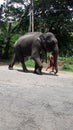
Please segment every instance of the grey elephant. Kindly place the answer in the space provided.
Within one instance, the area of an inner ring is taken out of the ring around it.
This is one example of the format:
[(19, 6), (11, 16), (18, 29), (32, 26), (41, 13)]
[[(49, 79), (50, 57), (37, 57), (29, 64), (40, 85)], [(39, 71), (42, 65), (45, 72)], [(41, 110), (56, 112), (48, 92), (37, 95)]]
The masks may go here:
[(14, 47), (14, 53), (10, 64), (9, 65), (9, 69), (13, 69), (13, 67), (16, 61), (20, 61), (22, 65), (23, 71), (26, 72), (27, 70), (25, 63), (25, 57), (30, 56), (31, 56), (31, 57), (35, 62), (35, 68), (34, 72), (38, 74), (41, 74), (42, 68), (43, 67), (42, 64), (41, 59), (43, 51), (46, 53), (47, 51), (52, 52), (53, 52), (54, 58), (54, 66), (57, 73), (58, 71), (57, 59), (58, 57), (58, 42), (54, 34), (50, 32), (45, 33), (37, 32), (31, 32), (29, 33), (28, 33), (22, 36), (15, 42)]

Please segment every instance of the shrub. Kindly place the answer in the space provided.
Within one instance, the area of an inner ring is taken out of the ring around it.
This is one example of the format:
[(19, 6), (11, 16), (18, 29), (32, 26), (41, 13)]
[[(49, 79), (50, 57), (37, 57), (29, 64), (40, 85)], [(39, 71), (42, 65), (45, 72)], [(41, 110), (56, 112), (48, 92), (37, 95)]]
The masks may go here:
[(62, 68), (62, 70), (71, 71), (73, 72), (73, 65), (69, 64), (67, 64), (65, 63)]

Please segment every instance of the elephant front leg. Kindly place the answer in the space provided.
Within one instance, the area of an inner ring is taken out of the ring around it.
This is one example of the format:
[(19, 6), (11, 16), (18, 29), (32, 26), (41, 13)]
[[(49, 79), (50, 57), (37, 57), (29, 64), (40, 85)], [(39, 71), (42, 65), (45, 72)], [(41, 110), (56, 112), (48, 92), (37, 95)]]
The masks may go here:
[(35, 62), (35, 71), (34, 72), (38, 74), (41, 74), (42, 68), (43, 68), (40, 56), (40, 52), (41, 48), (40, 43), (36, 41), (34, 46), (34, 43), (33, 45), (31, 58), (32, 56), (32, 58)]
[(22, 67), (24, 72), (28, 72), (27, 68), (26, 68), (25, 64), (26, 63), (22, 64)]
[(34, 73), (38, 74), (42, 74), (41, 73), (43, 67), (39, 58), (37, 59), (35, 59), (35, 68)]
[(54, 64), (55, 74), (58, 73), (58, 52), (56, 51), (53, 52), (54, 60)]
[(57, 66), (53, 67), (55, 68), (55, 74), (58, 73), (58, 67)]

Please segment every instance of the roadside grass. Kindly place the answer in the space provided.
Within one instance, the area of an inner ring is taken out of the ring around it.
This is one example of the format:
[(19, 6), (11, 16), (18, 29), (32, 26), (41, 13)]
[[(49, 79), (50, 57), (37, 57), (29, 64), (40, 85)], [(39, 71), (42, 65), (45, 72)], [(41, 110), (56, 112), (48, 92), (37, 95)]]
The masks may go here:
[(71, 65), (67, 63), (68, 64), (64, 64), (62, 68), (62, 70), (68, 71), (72, 71), (73, 73), (73, 65)]
[[(59, 70), (64, 71), (68, 71), (73, 72), (73, 57), (60, 57), (59, 56), (58, 61)], [(34, 61), (30, 58), (27, 58), (29, 59), (25, 61), (25, 63), (27, 67), (31, 67), (31, 68), (35, 67), (35, 65)], [(44, 67), (48, 66), (47, 65), (47, 63), (42, 63), (45, 64)]]
[[(58, 58), (58, 62), (59, 70), (64, 71), (68, 71), (73, 72), (73, 56), (71, 57), (66, 57), (68, 56), (64, 57), (60, 57)], [(25, 63), (27, 67), (29, 67), (34, 68), (35, 66), (35, 65), (34, 61), (30, 58), (26, 59)], [(0, 60), (0, 65), (7, 65), (11, 62), (9, 60)], [(44, 68), (47, 66), (47, 63), (44, 62), (43, 64)], [(17, 66), (21, 66), (21, 63), (17, 64), (19, 63), (16, 63)]]
[[(34, 60), (33, 60), (30, 58), (29, 58), (25, 60), (25, 63), (26, 67), (31, 67), (31, 68), (35, 67), (35, 65)], [(18, 66), (21, 66), (21, 63), (17, 63)]]
[(34, 61), (33, 60), (29, 58), (28, 61), (27, 59), (25, 63), (27, 67), (32, 67), (32, 69), (35, 65)]
[(73, 57), (59, 57), (59, 61), (63, 63), (60, 68), (62, 68), (60, 70), (68, 71), (73, 72)]

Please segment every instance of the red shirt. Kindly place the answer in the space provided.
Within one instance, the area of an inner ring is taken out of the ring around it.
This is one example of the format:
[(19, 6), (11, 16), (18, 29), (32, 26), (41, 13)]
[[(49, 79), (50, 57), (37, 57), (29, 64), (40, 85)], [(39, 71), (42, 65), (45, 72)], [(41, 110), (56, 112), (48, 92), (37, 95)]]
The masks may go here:
[(50, 67), (54, 66), (54, 56), (52, 55), (50, 55)]

